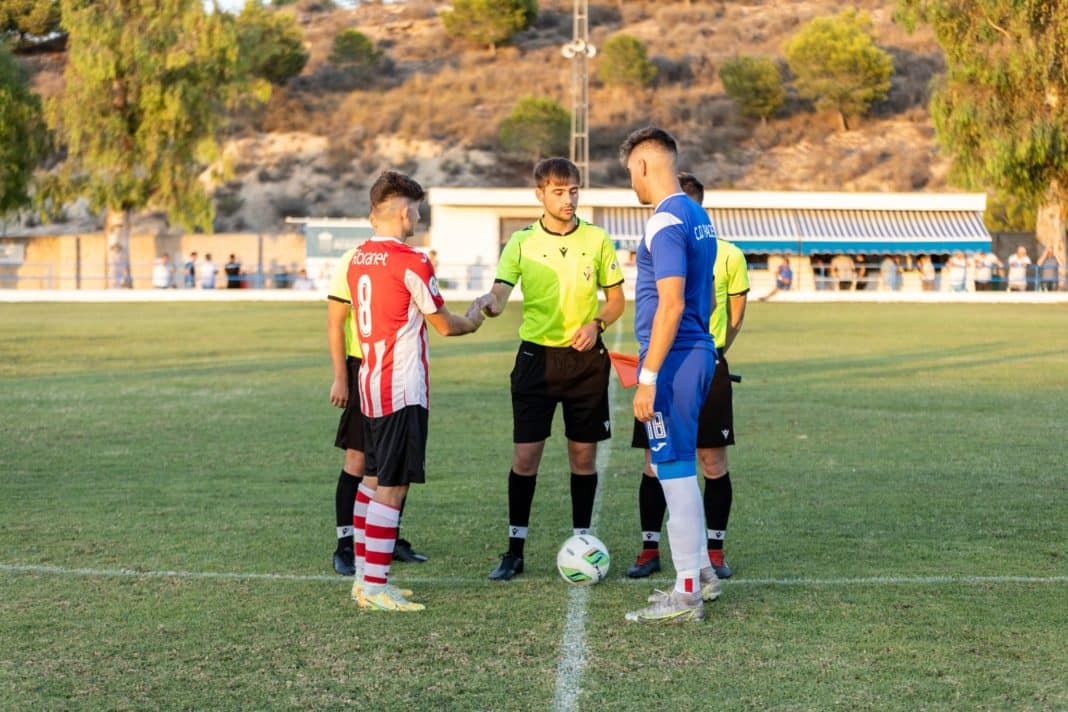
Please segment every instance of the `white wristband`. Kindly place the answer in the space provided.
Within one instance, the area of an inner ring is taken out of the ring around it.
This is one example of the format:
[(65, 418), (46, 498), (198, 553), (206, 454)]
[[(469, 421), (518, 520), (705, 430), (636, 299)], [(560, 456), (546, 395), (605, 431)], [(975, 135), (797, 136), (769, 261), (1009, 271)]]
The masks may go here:
[(657, 381), (658, 372), (649, 370), (643, 367), (640, 371), (638, 377), (638, 383), (641, 385), (651, 385), (655, 386)]

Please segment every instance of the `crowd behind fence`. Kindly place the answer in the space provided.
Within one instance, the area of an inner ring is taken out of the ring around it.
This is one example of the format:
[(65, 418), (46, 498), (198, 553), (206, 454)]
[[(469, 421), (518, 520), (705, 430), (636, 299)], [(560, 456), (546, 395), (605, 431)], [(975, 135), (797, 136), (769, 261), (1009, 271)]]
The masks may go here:
[[(1027, 265), (1020, 278), (1010, 282), (1007, 270), (996, 270), (990, 275), (979, 274), (970, 262), (962, 267), (952, 267), (947, 263), (935, 264), (925, 280), (921, 265), (888, 270), (876, 262), (847, 274), (835, 273), (819, 261), (792, 258), (791, 291), (885, 291), (984, 292), (1026, 291), (1035, 292), (1068, 291), (1068, 270), (1044, 271), (1039, 264)], [(158, 262), (132, 264), (125, 274), (83, 270), (78, 274), (68, 265), (49, 263), (25, 263), (17, 269), (0, 266), (0, 289), (78, 290), (129, 289), (205, 289), (199, 279), (188, 280), (181, 265), (175, 266), (168, 279), (162, 280)], [(325, 290), (328, 286), (322, 276), (311, 278), (303, 268), (296, 264), (287, 266), (241, 268), (236, 274), (227, 274), (220, 268), (211, 289), (272, 289)], [(470, 264), (443, 262), (436, 267), (441, 289), (461, 292), (486, 291), (492, 286), (495, 266), (479, 262)], [(788, 258), (777, 257), (748, 263), (754, 291), (777, 284), (777, 268)], [(624, 266), (625, 279), (633, 285), (634, 271)]]

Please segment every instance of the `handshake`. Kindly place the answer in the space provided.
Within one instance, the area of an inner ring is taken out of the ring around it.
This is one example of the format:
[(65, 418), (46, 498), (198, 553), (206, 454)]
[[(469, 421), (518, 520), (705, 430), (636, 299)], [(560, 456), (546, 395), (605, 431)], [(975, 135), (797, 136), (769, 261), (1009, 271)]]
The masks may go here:
[(485, 316), (494, 317), (499, 316), (501, 312), (501, 308), (498, 304), (496, 296), (490, 292), (480, 296), (473, 301), (465, 313), (465, 317), (477, 325), (481, 324)]

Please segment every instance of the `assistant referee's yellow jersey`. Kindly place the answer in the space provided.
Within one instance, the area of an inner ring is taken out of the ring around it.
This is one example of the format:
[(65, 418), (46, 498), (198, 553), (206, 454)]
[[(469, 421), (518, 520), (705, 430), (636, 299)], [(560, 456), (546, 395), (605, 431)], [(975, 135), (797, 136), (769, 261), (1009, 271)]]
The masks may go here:
[(545, 229), (540, 220), (512, 234), (501, 255), (495, 280), (513, 287), (519, 284), (523, 295), (523, 319), (519, 332), (520, 339), (545, 346), (558, 347), (569, 346), (577, 329), (593, 320), (599, 311), (598, 296), (601, 289), (622, 285), (623, 277), (612, 241), (606, 231), (578, 218), (576, 227), (567, 234), (556, 234)]
[(346, 355), (354, 358), (363, 359), (358, 339), (354, 338), (355, 314), (351, 308), (352, 299), (347, 278), (349, 264), (357, 248), (353, 248), (346, 252), (335, 265), (330, 289), (328, 293), (328, 298), (348, 304), (350, 308), (350, 316), (345, 322), (345, 335)]
[(716, 304), (710, 318), (710, 332), (714, 338), (717, 349), (721, 349), (725, 345), (728, 320), (728, 296), (736, 296), (747, 293), (750, 288), (746, 260), (741, 250), (731, 242), (717, 238), (717, 254), (713, 270)]

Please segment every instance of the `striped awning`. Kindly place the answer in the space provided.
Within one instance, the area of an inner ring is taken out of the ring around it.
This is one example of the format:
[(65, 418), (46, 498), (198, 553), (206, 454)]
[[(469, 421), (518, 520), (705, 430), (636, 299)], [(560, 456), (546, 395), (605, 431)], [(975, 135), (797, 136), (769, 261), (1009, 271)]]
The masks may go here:
[[(991, 238), (982, 221), (981, 212), (967, 211), (764, 209), (710, 208), (708, 212), (719, 236), (735, 243), (746, 253), (783, 253), (807, 255), (824, 253), (869, 254), (909, 254), (990, 251)], [(635, 249), (641, 238), (645, 223), (652, 214), (652, 208), (601, 208), (594, 221), (606, 228), (620, 249)]]

